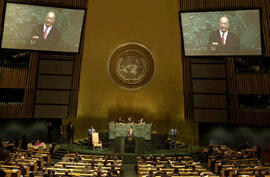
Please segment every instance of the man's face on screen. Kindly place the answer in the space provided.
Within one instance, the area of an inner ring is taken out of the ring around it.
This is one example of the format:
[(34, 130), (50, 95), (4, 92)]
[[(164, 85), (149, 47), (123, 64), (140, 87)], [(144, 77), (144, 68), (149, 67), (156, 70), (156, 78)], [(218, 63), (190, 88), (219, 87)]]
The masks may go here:
[(45, 25), (48, 27), (52, 26), (54, 24), (55, 20), (55, 13), (54, 12), (50, 12), (48, 13), (47, 14), (47, 15), (45, 19)]
[(226, 32), (229, 28), (230, 27), (229, 20), (228, 18), (224, 16), (225, 17), (221, 17), (220, 20), (219, 24), (220, 28), (220, 29), (222, 32)]

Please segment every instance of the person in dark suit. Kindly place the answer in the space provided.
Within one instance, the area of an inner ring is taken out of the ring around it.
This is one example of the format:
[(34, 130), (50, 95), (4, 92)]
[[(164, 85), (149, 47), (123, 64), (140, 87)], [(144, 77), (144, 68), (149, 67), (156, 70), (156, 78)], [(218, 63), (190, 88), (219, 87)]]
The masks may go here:
[(64, 128), (62, 124), (62, 122), (59, 129), (60, 141), (60, 143), (63, 144), (64, 142)]
[(74, 125), (70, 122), (67, 127), (67, 134), (68, 144), (69, 144), (73, 143), (75, 130)]
[[(209, 38), (208, 47), (209, 52), (218, 54), (222, 53), (226, 54), (227, 53), (232, 54), (240, 50), (240, 41), (238, 36), (229, 30), (230, 27), (229, 18), (225, 16), (222, 16), (219, 21), (219, 27), (220, 29), (211, 33)], [(228, 53), (231, 52), (233, 53)]]
[(23, 149), (27, 150), (28, 149), (27, 146), (28, 141), (26, 135), (26, 134), (25, 132), (22, 138), (21, 149)]
[(121, 116), (120, 116), (117, 121), (117, 123), (124, 123), (124, 122)]
[(117, 171), (115, 168), (116, 167), (112, 165), (111, 168), (111, 170), (109, 170), (112, 175), (117, 176), (118, 176), (118, 172)]
[(4, 148), (3, 142), (1, 138), (0, 139), (0, 150)]
[(179, 172), (178, 168), (174, 168), (174, 172), (170, 175), (173, 176), (179, 176)]
[(92, 133), (96, 133), (96, 131), (93, 126), (92, 124), (88, 130), (88, 148), (91, 148), (93, 146), (92, 143)]
[(134, 132), (132, 128), (131, 127), (127, 135), (126, 142), (126, 149), (125, 151), (129, 153), (134, 153), (135, 151), (135, 137), (134, 139), (135, 135)]
[(130, 137), (134, 137), (134, 132), (132, 128), (130, 128), (130, 129), (127, 136)]
[(138, 124), (145, 124), (144, 118), (142, 117), (138, 122)]
[(163, 174), (159, 167), (158, 167), (156, 171), (155, 176), (162, 176)]
[(171, 149), (175, 148), (176, 150), (176, 138), (179, 132), (178, 131), (174, 126), (173, 129), (172, 127), (169, 131), (169, 134), (171, 138), (170, 145), (170, 149)]
[(165, 170), (163, 171), (162, 172), (162, 177), (169, 177), (169, 176)]
[(47, 13), (44, 24), (43, 24), (36, 26), (32, 32), (30, 43), (35, 49), (38, 48), (44, 50), (51, 50), (57, 48), (59, 44), (61, 36), (59, 30), (54, 26), (52, 25), (54, 24), (56, 20), (56, 16), (55, 12), (51, 11)]
[(9, 155), (11, 155), (8, 153), (10, 152), (5, 149), (4, 149), (0, 151), (0, 161), (5, 161), (9, 159)]
[(148, 177), (155, 177), (155, 175), (154, 175), (152, 170), (150, 170), (148, 175), (145, 176)]
[(19, 141), (17, 137), (14, 137), (14, 144), (15, 150), (17, 150), (19, 146)]
[(131, 117), (129, 117), (127, 121), (127, 123), (134, 123)]
[(0, 176), (6, 176), (6, 172), (5, 174), (4, 170), (1, 169), (0, 172)]
[(264, 173), (263, 175), (260, 169), (257, 173), (256, 171), (256, 177), (265, 177)]
[(49, 120), (48, 125), (48, 142), (51, 143), (52, 143), (53, 139), (53, 127), (51, 122)]

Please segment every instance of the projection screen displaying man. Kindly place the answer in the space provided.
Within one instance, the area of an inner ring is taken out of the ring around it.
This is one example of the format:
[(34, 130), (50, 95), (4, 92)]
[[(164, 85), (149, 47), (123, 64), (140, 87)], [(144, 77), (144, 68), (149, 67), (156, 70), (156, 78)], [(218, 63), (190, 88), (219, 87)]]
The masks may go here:
[(220, 29), (211, 33), (209, 39), (208, 47), (210, 52), (229, 52), (231, 51), (236, 52), (240, 50), (240, 41), (238, 36), (229, 30), (230, 26), (230, 21), (228, 17), (226, 16), (222, 16), (219, 20), (219, 27)]
[(48, 12), (45, 18), (44, 24), (39, 25), (35, 27), (32, 33), (30, 43), (32, 44), (30, 45), (35, 45), (42, 49), (47, 50), (49, 50), (59, 45), (60, 39), (60, 33), (58, 29), (54, 26), (52, 25), (54, 24), (56, 20), (56, 16), (55, 12), (51, 11), (49, 12)]
[(46, 51), (57, 52), (70, 52), (75, 53), (79, 52), (80, 44), (81, 40), (85, 14), (85, 9), (73, 9), (61, 7), (43, 6), (31, 4), (24, 4), (7, 2), (5, 6), (4, 13), (5, 11), (3, 22), (4, 20), (1, 47), (5, 49), (28, 50)]
[(180, 16), (181, 31), (183, 39), (184, 45), (184, 56), (225, 56), (262, 55), (261, 24), (260, 9), (236, 9), (234, 10), (227, 10), (188, 12), (179, 12)]

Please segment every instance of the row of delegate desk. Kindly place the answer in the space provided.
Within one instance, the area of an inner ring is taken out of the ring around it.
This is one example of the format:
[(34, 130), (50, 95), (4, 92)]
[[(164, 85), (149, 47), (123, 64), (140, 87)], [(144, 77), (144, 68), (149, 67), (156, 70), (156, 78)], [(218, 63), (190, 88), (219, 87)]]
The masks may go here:
[[(112, 166), (114, 166), (114, 168), (117, 172), (117, 175), (113, 175), (116, 176), (120, 176), (121, 171), (122, 167), (122, 160), (120, 159), (105, 159), (105, 155), (79, 155), (80, 159), (80, 160), (76, 162), (76, 154), (72, 153), (69, 153), (64, 156), (63, 160), (57, 163), (52, 166), (46, 168), (46, 170), (51, 171), (49, 172), (54, 172), (54, 175), (59, 176), (65, 175), (66, 173), (71, 176), (95, 176), (99, 170), (103, 174), (101, 175), (105, 176), (112, 170)], [(115, 157), (117, 156), (112, 156)]]
[(29, 176), (30, 172), (34, 173), (35, 172), (39, 169), (40, 169), (44, 167), (44, 163), (50, 163), (50, 154), (46, 152), (30, 151), (21, 150), (17, 150), (17, 152), (15, 153), (10, 153), (10, 157), (8, 161), (0, 161), (0, 169), (4, 171), (7, 175), (7, 176), (16, 177), (20, 177), (21, 175), (25, 176)]
[[(160, 171), (165, 171), (167, 175), (172, 175), (172, 173), (174, 177), (188, 177), (186, 176), (193, 177), (198, 177), (208, 175), (206, 176), (213, 177), (219, 177), (213, 173), (214, 172), (209, 171), (200, 164), (200, 162), (196, 162), (189, 156), (188, 156), (166, 157), (166, 161), (159, 156), (155, 156), (156, 160), (155, 161), (151, 160), (150, 156), (147, 156), (145, 161), (141, 158), (143, 157), (137, 157), (137, 161), (138, 173), (139, 177), (146, 177), (149, 173), (149, 171), (153, 171), (153, 175), (159, 172)], [(179, 172), (178, 171), (178, 175), (173, 174), (175, 168), (177, 168)], [(169, 160), (170, 166), (170, 167), (167, 166), (168, 162)]]
[[(266, 163), (262, 164), (262, 162), (257, 158), (253, 158), (246, 156), (235, 156), (225, 157), (209, 156), (208, 159), (208, 168), (213, 170), (215, 173), (219, 174), (223, 177), (235, 177), (243, 175), (252, 176), (256, 176), (255, 172), (261, 171), (261, 172), (270, 174), (270, 163)], [(270, 175), (267, 176), (270, 177)]]

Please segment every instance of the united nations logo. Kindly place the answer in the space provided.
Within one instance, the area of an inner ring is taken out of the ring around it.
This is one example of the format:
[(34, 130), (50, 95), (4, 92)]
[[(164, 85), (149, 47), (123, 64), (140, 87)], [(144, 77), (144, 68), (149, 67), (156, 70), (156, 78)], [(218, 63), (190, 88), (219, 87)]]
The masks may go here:
[(139, 43), (135, 42), (126, 43), (119, 45), (112, 53), (108, 65), (109, 72), (112, 79), (116, 84), (122, 88), (129, 89), (133, 90), (142, 88), (144, 85), (150, 81), (153, 75), (154, 71), (154, 60), (152, 55), (149, 49), (145, 46)]

